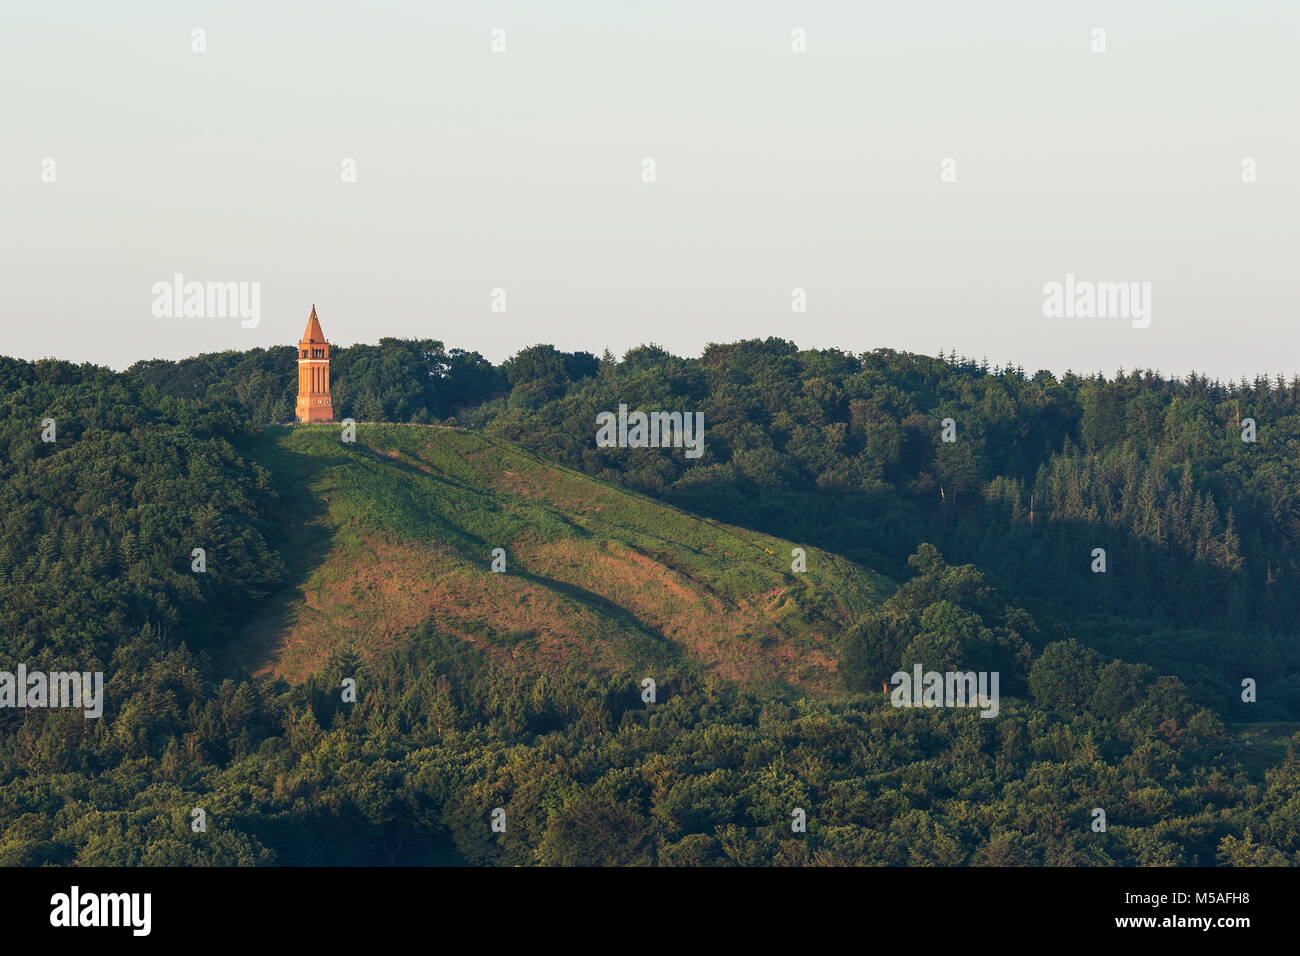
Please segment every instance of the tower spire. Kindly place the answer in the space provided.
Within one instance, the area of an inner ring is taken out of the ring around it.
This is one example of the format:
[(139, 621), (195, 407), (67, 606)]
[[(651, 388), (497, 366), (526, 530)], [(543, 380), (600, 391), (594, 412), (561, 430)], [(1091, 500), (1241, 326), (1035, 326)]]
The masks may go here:
[(333, 418), (329, 379), (329, 358), (330, 346), (324, 335), (313, 303), (308, 323), (298, 347), (299, 355), (298, 361), (299, 383), (296, 417), (300, 422), (332, 422)]
[(324, 344), (326, 341), (317, 316), (314, 304), (301, 342), (316, 344)]

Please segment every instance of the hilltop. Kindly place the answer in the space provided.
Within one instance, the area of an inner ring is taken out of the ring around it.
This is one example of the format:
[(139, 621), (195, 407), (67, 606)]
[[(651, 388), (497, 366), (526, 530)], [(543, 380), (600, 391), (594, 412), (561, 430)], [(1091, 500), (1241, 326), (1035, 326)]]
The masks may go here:
[[(271, 426), (242, 451), (272, 474), (279, 497), (288, 584), (238, 636), (233, 655), (257, 674), (302, 681), (335, 650), (348, 649), (372, 660), (427, 623), (527, 672), (558, 672), (571, 663), (603, 673), (674, 663), (747, 685), (783, 684), (814, 692), (832, 689), (840, 633), (894, 590), (893, 582), (838, 555), (709, 520), (538, 457), (511, 443), (464, 430), (409, 425), (359, 424), (355, 444), (341, 442), (339, 425)], [(808, 574), (791, 572), (793, 548), (805, 547)], [(506, 571), (496, 574), (490, 565), (496, 548), (505, 550)]]

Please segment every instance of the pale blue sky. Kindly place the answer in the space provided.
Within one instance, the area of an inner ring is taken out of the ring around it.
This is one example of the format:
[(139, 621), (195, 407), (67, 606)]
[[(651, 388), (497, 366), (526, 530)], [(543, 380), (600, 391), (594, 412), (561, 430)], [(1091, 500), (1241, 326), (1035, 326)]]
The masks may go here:
[[(938, 347), (1058, 371), (1148, 367), (1225, 375), (1300, 370), (1300, 147), (1300, 3), (1145, 3), (608, 2), (261, 3), (5, 4), (0, 13), (0, 353), (127, 365), (135, 359), (296, 342), (314, 302), (328, 337), (341, 345), (388, 336), (429, 336), (498, 360), (535, 341), (597, 352), (654, 341), (680, 354), (698, 354), (707, 342), (768, 335), (855, 351), (885, 346), (934, 354)], [(1070, 272), (1081, 279), (1152, 282), (1152, 324), (1042, 317), (1042, 286)], [(179, 272), (194, 280), (261, 282), (261, 325), (245, 330), (236, 318), (158, 319), (151, 312), (153, 284)], [(791, 313), (791, 288), (807, 289), (808, 312)], [(957, 182), (940, 183), (943, 158), (957, 160)], [(807, 53), (791, 53), (792, 29), (807, 30)], [(494, 287), (506, 289), (507, 313), (489, 311)], [(1255, 159), (1259, 182), (1241, 183), (1241, 161)], [(206, 29), (207, 53), (191, 52), (192, 28)], [(657, 183), (641, 182), (642, 158), (656, 160)], [(1090, 52), (1093, 28), (1106, 29), (1106, 53)], [(343, 158), (356, 158), (357, 182), (341, 182)], [(493, 28), (506, 30), (506, 53), (490, 52)], [(41, 182), (43, 159), (55, 159), (57, 181)]]

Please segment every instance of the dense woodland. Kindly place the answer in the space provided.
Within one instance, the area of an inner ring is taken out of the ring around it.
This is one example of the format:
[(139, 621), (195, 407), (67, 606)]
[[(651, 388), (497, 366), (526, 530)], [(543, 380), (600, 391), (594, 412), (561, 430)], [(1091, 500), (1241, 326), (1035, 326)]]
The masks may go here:
[[(59, 362), (0, 361), (0, 668), (104, 670), (112, 690), (101, 720), (62, 710), (0, 710), (0, 862), (8, 864), (970, 864), (1300, 864), (1300, 567), (1300, 382), (1268, 379), (1229, 384), (1140, 373), (1057, 377), (948, 357), (804, 350), (778, 339), (711, 346), (697, 359), (643, 345), (619, 359), (534, 346), (501, 365), (430, 341), (389, 340), (337, 350), (331, 373), (336, 417), (422, 423), (455, 422), (708, 517), (813, 545), (869, 564), (904, 583), (841, 636), (839, 692), (823, 700), (733, 686), (688, 668), (662, 676), (657, 704), (643, 705), (634, 674), (538, 676), (509, 669), (427, 624), (380, 660), (333, 659), (303, 686), (257, 680), (218, 665), (223, 640), (285, 577), (275, 478), (246, 452), (255, 428), (293, 415), (293, 348), (142, 362), (123, 373)], [(895, 709), (880, 692), (880, 676), (921, 659), (927, 667), (1000, 670), (1001, 712)], [(707, 451), (694, 461), (677, 450), (595, 448), (595, 414), (619, 407), (704, 412)], [(191, 541), (215, 541), (226, 559), (209, 575), (188, 574)], [(358, 703), (340, 702), (340, 676), (357, 675)], [(807, 834), (790, 832), (792, 808), (807, 809)], [(1259, 702), (1241, 702), (1241, 678), (1258, 681)], [(208, 832), (191, 832), (191, 808), (207, 810)], [(491, 808), (506, 810), (505, 834), (488, 829)], [(1095, 547), (1107, 549), (1107, 573), (1090, 571)], [(955, 419), (958, 441), (940, 441), (941, 419)], [(43, 419), (57, 421), (58, 442), (40, 441)], [(1106, 808), (1107, 832), (1091, 830), (1093, 807)], [(1241, 441), (1245, 418), (1256, 420), (1257, 441)]]

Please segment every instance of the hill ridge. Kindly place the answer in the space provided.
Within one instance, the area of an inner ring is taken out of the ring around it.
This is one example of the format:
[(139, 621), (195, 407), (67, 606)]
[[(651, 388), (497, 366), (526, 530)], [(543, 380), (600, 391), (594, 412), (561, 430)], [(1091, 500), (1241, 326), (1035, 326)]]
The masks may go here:
[[(831, 689), (839, 632), (893, 589), (893, 582), (832, 553), (719, 523), (589, 475), (498, 438), (465, 428), (358, 423), (356, 443), (340, 442), (337, 425), (269, 426), (245, 451), (277, 480), (289, 531), (283, 544), (291, 583), (240, 633), (235, 652), (254, 673), (302, 681), (335, 649), (348, 648), (367, 658), (384, 652), (426, 624), (461, 638), (496, 660), (526, 670), (555, 671), (574, 663), (603, 672), (678, 663), (746, 684), (775, 682), (815, 693)], [(791, 547), (804, 547), (810, 572), (796, 575), (788, 566)], [(490, 570), (495, 548), (505, 549), (505, 573)]]

